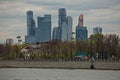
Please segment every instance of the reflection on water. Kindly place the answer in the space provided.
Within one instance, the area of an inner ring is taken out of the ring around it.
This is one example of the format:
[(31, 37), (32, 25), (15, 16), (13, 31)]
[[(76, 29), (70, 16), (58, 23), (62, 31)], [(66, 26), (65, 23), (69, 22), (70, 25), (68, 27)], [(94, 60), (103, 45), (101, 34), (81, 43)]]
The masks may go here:
[(0, 71), (0, 80), (119, 80), (120, 78), (120, 71), (108, 70), (89, 70), (73, 69), (41, 69), (25, 68), (1, 68)]

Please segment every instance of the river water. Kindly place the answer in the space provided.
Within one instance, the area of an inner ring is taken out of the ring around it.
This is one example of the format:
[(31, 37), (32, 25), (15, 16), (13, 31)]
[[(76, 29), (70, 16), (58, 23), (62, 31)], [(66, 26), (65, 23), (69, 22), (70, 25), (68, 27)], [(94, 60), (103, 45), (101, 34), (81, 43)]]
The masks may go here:
[(77, 69), (41, 69), (35, 68), (37, 69), (31, 68), (0, 68), (0, 80), (120, 80), (120, 70), (93, 70)]

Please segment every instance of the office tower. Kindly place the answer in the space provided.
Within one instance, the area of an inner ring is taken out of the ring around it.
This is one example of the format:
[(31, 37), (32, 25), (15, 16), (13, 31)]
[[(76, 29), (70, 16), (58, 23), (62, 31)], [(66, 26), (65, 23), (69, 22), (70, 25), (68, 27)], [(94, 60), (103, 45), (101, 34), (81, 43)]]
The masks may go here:
[(37, 19), (38, 27), (36, 29), (36, 38), (37, 42), (41, 42), (39, 43), (43, 42), (47, 42), (51, 40), (51, 15), (47, 14), (45, 15), (43, 16), (45, 17), (38, 17)]
[(67, 28), (68, 26), (67, 31), (67, 40), (69, 40), (69, 42), (72, 38), (72, 23), (73, 25), (72, 21), (72, 17), (71, 16), (67, 16)]
[(78, 25), (76, 28), (76, 40), (79, 41), (83, 41), (87, 40), (88, 36), (88, 34), (87, 27), (84, 27), (83, 22), (83, 14), (80, 14), (79, 18)]
[(86, 27), (78, 27), (77, 25), (76, 30), (76, 41), (83, 41), (87, 40), (88, 36), (88, 32)]
[(33, 12), (31, 11), (27, 11), (27, 35), (25, 37), (25, 41), (26, 43), (30, 43), (31, 44), (36, 42), (35, 35), (35, 20), (33, 20)]
[(35, 21), (33, 19), (33, 12), (31, 11), (27, 11), (27, 35), (31, 35), (29, 36), (33, 35), (34, 37), (35, 33)]
[(10, 45), (10, 46), (14, 44), (14, 43), (13, 39), (9, 38), (10, 39), (6, 39), (6, 45)]
[[(59, 37), (60, 41), (63, 41), (65, 39), (65, 36), (64, 36), (65, 32), (64, 31), (67, 31), (63, 29), (66, 29), (67, 26), (66, 26), (66, 9), (65, 8), (61, 8), (58, 10), (58, 26), (60, 30), (60, 33), (57, 34), (59, 35), (60, 38)], [(65, 28), (63, 26), (66, 26)], [(64, 30), (64, 31), (63, 31)]]
[(67, 22), (63, 22), (62, 24), (61, 31), (61, 41), (67, 41), (68, 39), (68, 27), (66, 23)]
[(60, 41), (60, 27), (55, 27), (53, 28), (53, 32), (52, 39), (55, 40)]
[(58, 32), (57, 34), (58, 30), (58, 27), (54, 27), (53, 30), (52, 38), (53, 40), (57, 40), (58, 39), (57, 36)]
[(68, 18), (66, 14), (66, 9), (64, 8), (60, 8), (58, 11), (58, 26), (60, 30), (60, 34), (58, 33), (60, 37), (60, 39), (59, 37), (60, 41), (66, 41), (71, 39), (72, 35), (72, 17), (68, 16)]
[(94, 28), (93, 29), (93, 33), (96, 34), (102, 34), (102, 28), (100, 27), (96, 27)]
[(66, 22), (66, 9), (64, 8), (60, 8), (58, 12), (58, 23), (59, 25), (57, 26), (62, 27), (63, 22)]
[(66, 20), (67, 21), (62, 23), (62, 27), (60, 27), (61, 29), (61, 41), (70, 41), (72, 37), (72, 17), (71, 16), (67, 16)]

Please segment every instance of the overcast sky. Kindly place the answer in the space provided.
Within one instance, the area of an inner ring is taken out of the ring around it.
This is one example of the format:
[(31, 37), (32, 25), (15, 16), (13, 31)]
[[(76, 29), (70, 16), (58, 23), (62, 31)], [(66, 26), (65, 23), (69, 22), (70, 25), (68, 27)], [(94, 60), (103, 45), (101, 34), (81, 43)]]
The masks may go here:
[(44, 16), (44, 14), (51, 14), (52, 16), (52, 27), (57, 27), (58, 25), (58, 9), (61, 8), (66, 8), (67, 14), (67, 16), (72, 16), (73, 20), (73, 31), (75, 31), (75, 28), (78, 23), (78, 18), (80, 14), (84, 14), (84, 26), (87, 26), (89, 35), (93, 33), (93, 27), (99, 26), (102, 27), (103, 31), (103, 34), (115, 34), (120, 35), (120, 0), (0, 0), (0, 43), (4, 43), (7, 38), (13, 38), (16, 42), (16, 36), (20, 35), (24, 42), (24, 36), (25, 36), (27, 32), (26, 21), (26, 11), (31, 10), (34, 12), (34, 18), (37, 23), (37, 16)]

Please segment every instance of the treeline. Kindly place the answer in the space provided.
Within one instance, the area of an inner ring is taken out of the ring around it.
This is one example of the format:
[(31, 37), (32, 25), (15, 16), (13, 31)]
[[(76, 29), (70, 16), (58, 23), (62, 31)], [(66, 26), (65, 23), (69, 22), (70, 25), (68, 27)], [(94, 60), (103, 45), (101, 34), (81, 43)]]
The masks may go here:
[[(29, 55), (30, 53), (29, 58), (32, 59), (74, 59), (78, 52), (82, 52), (87, 53), (86, 57), (87, 56), (90, 58), (94, 58), (96, 60), (107, 60), (116, 59), (120, 59), (120, 39), (118, 35), (112, 34), (106, 35), (98, 34), (94, 34), (96, 35), (91, 35), (87, 41), (82, 41), (78, 42), (74, 41), (69, 41), (61, 42), (54, 40), (50, 42), (42, 44), (38, 44), (38, 47), (28, 51)], [(28, 45), (29, 44), (14, 45), (10, 45), (0, 44), (0, 56), (3, 58), (8, 59), (25, 58), (25, 53), (21, 53), (21, 49), (25, 48), (24, 47)]]
[(23, 47), (24, 49), (25, 45), (26, 44), (16, 45), (18, 44), (13, 45), (1, 44), (0, 45), (0, 59), (12, 59), (24, 57), (24, 55), (20, 52)]
[(120, 57), (120, 40), (119, 36), (114, 34), (105, 35), (99, 34), (95, 34), (97, 35), (91, 35), (88, 41), (89, 46), (90, 48), (89, 47), (90, 51), (89, 49), (90, 52), (88, 52), (92, 55), (90, 56), (98, 56), (94, 58), (103, 59), (107, 59), (105, 60), (112, 59), (119, 59)]

